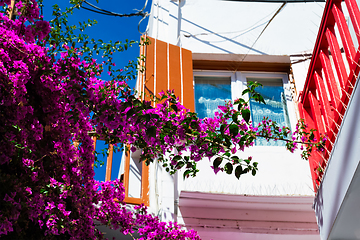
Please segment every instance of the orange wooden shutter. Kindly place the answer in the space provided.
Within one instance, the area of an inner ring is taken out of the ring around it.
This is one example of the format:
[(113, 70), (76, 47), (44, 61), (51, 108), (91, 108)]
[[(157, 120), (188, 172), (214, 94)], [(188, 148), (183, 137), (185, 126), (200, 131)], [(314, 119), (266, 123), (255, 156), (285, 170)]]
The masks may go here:
[(145, 89), (143, 90), (146, 95), (145, 100), (149, 100), (149, 95), (157, 94), (162, 91), (170, 90), (174, 90), (176, 95), (180, 100), (183, 105), (191, 111), (195, 111), (194, 102), (193, 68), (192, 57), (192, 52), (175, 45), (170, 44), (150, 37), (148, 37), (150, 44), (145, 47), (145, 73), (139, 83), (143, 86), (138, 86), (139, 90)]
[[(192, 52), (174, 45), (149, 37), (148, 38), (151, 44), (141, 47), (140, 54), (145, 55), (145, 61), (141, 62), (141, 67), (145, 67), (145, 72), (140, 72), (136, 88), (140, 96), (145, 96), (141, 99), (149, 101), (152, 95), (158, 95), (161, 91), (174, 90), (175, 94), (184, 106), (192, 111), (195, 109), (194, 104), (193, 68), (192, 59)], [(129, 152), (127, 152), (125, 159), (124, 177), (125, 195), (125, 202), (132, 204), (142, 204), (149, 205), (149, 171), (145, 163), (142, 163), (141, 184), (141, 197), (139, 198), (130, 197), (129, 193), (131, 185), (129, 177), (131, 169), (130, 165), (132, 160)]]

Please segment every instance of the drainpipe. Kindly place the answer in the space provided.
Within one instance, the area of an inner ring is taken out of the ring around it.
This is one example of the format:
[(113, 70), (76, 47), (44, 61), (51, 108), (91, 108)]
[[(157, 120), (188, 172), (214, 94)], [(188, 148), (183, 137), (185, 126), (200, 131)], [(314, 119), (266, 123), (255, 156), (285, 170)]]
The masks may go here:
[(179, 195), (178, 190), (179, 192), (178, 185), (178, 173), (177, 171), (174, 175), (174, 222), (178, 222), (178, 211), (179, 199)]
[[(177, 222), (178, 222), (178, 216), (179, 196), (179, 189), (178, 170), (174, 175), (174, 221)], [(177, 18), (178, 22), (177, 27), (177, 40), (176, 44), (180, 47), (180, 58), (182, 58), (181, 43), (180, 35), (181, 29), (181, 15), (182, 17), (181, 10), (181, 0), (177, 0), (178, 7)], [(181, 67), (181, 82), (183, 81), (182, 76), (183, 78), (182, 67), (182, 59), (180, 59)], [(181, 89), (181, 100), (183, 103), (183, 89)]]

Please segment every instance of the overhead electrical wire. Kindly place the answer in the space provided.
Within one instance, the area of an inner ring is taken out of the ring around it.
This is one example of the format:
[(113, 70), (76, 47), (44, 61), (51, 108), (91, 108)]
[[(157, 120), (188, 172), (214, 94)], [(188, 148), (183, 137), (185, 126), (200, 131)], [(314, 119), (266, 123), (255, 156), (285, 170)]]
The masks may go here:
[[(191, 37), (195, 37), (201, 35), (210, 35), (215, 34), (213, 35), (224, 34), (228, 34), (240, 32), (242, 34), (246, 32), (251, 31), (265, 24), (267, 24), (266, 25), (253, 43), (252, 45), (241, 61), (242, 62), (253, 48), (256, 43), (266, 29), (273, 20), (280, 12), (285, 6), (287, 3), (288, 2), (283, 2), (283, 3), (280, 7), (274, 14), (269, 21), (262, 23), (256, 26), (255, 26), (258, 22), (262, 21), (265, 17), (250, 27), (245, 30), (240, 31), (228, 32), (216, 33), (212, 32), (208, 33), (190, 34), (184, 34), (184, 36), (188, 38)], [(234, 36), (232, 39), (235, 38)]]
[(272, 21), (280, 12), (285, 6), (286, 4), (286, 2), (284, 2), (272, 17), (267, 24), (263, 29), (251, 46), (248, 51), (245, 55), (241, 61), (242, 63), (246, 57), (253, 48), (256, 43), (266, 29)]
[[(150, 14), (148, 12), (144, 11), (148, 3), (148, 0), (145, 1), (144, 7), (140, 10), (134, 9), (138, 11), (134, 13), (124, 14), (122, 14), (103, 9), (85, 0), (80, 5), (80, 7), (86, 10), (91, 11), (96, 13), (105, 15), (109, 16), (122, 17), (127, 17), (140, 16), (143, 18), (139, 21), (138, 26), (138, 31), (142, 34), (143, 34), (140, 30), (140, 26), (141, 22)], [(83, 4), (87, 4), (87, 6), (83, 6)]]
[[(268, 17), (272, 15), (274, 13), (270, 13), (259, 20), (255, 23), (249, 27), (245, 29), (241, 30), (226, 32), (206, 32), (194, 34), (184, 34), (184, 37), (188, 37), (186, 38), (193, 37), (209, 35), (215, 35), (236, 34), (238, 33), (241, 34), (234, 37), (229, 38), (232, 39), (239, 37), (241, 35), (251, 31), (260, 27), (268, 23), (269, 21), (269, 20), (262, 22), (264, 20)], [(260, 23), (261, 22), (263, 23)]]
[(148, 1), (149, 0), (146, 0), (144, 7), (140, 10), (136, 11), (138, 12), (127, 14), (123, 14), (117, 13), (103, 9), (86, 1), (82, 2), (84, 3), (93, 8), (94, 9), (81, 5), (81, 8), (101, 14), (113, 16), (122, 17), (143, 16), (141, 17), (147, 16), (148, 13), (144, 11), (147, 5)]
[(273, 3), (285, 3), (283, 2), (290, 3), (302, 3), (319, 2), (325, 2), (325, 0), (225, 0), (223, 1), (228, 1), (245, 2), (252, 2), (250, 3), (256, 2)]

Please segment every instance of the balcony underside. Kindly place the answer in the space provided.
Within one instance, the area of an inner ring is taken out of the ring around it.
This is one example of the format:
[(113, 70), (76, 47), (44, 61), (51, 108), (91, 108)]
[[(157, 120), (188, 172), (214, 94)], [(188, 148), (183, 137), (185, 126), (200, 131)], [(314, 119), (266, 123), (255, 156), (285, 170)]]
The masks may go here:
[(360, 88), (356, 85), (341, 126), (331, 155), (328, 164), (322, 183), (318, 191), (314, 204), (318, 223), (320, 230), (321, 239), (360, 239), (360, 230), (359, 226), (360, 220), (360, 209), (359, 205), (360, 193), (360, 170), (359, 166), (360, 154), (360, 110)]
[(181, 191), (179, 204), (182, 220), (187, 228), (191, 228), (197, 231), (203, 240), (214, 239), (218, 240), (235, 239), (282, 240), (319, 240), (319, 234), (312, 208), (313, 197), (269, 196), (251, 196), (207, 193), (199, 192), (191, 192)]

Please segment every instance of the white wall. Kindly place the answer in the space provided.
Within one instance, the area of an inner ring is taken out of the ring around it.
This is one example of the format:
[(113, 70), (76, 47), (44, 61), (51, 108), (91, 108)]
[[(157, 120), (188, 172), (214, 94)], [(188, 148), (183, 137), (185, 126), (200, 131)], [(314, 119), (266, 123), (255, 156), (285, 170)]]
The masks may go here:
[(360, 210), (358, 206), (360, 195), (360, 169), (359, 164), (360, 126), (359, 122), (360, 114), (359, 110), (360, 106), (360, 98), (359, 77), (357, 83), (354, 87), (354, 91), (345, 114), (330, 157), (328, 163), (322, 182), (317, 194), (314, 205), (318, 223), (320, 229), (321, 239), (360, 239), (360, 232), (359, 228), (360, 216)]
[(244, 153), (238, 154), (241, 157), (253, 156), (253, 161), (259, 162), (258, 166), (259, 170), (255, 177), (250, 173), (242, 175), (238, 181), (234, 175), (229, 175), (224, 172), (220, 172), (215, 175), (213, 171), (210, 167), (212, 163), (206, 160), (199, 162), (198, 166), (200, 170), (196, 178), (189, 178), (184, 181), (182, 189), (188, 191), (200, 191), (214, 193), (237, 194), (272, 196), (313, 196), (314, 194), (308, 162), (299, 158), (299, 151), (293, 154), (286, 151), (284, 147), (259, 146), (247, 149)]
[[(149, 18), (148, 31), (149, 36), (153, 37), (172, 44), (181, 46), (195, 53), (261, 54), (274, 55), (296, 55), (304, 53), (312, 53), (325, 4), (313, 2), (303, 3), (287, 3), (264, 30), (266, 25), (283, 4), (279, 3), (259, 3), (213, 0), (183, 0), (179, 1), (163, 0), (153, 0), (151, 14)], [(302, 90), (307, 73), (308, 62), (297, 63), (292, 66), (298, 92)], [(297, 57), (294, 61), (300, 60)]]
[[(263, 54), (280, 55), (287, 55), (294, 54), (313, 49), (322, 15), (324, 3), (287, 3), (272, 21), (255, 44), (253, 44), (269, 21), (283, 4), (279, 3), (258, 3), (212, 0), (184, 0), (180, 1), (180, 9), (177, 1), (163, 0), (154, 0), (149, 23), (149, 36), (177, 45), (177, 37), (180, 36), (182, 46), (194, 52), (211, 53)], [(253, 46), (252, 50), (249, 49)]]
[[(160, 0), (153, 0), (151, 13), (148, 28), (148, 35), (166, 42), (177, 45), (190, 50), (195, 53), (261, 54), (266, 55), (288, 55), (312, 52), (315, 42), (325, 3), (287, 3), (260, 36), (261, 33), (269, 21), (283, 4), (277, 3), (258, 3), (212, 0), (184, 0), (180, 1)], [(259, 162), (259, 171), (256, 177), (249, 175), (241, 177), (240, 182), (233, 175), (229, 176), (224, 173), (219, 173), (215, 176), (209, 166), (209, 162), (205, 160), (199, 163), (200, 172), (196, 178), (183, 181), (181, 174), (177, 177), (179, 184), (174, 184), (174, 178), (169, 176), (162, 170), (153, 170), (149, 177), (157, 179), (151, 181), (151, 192), (156, 188), (156, 194), (151, 197), (151, 205), (156, 213), (165, 220), (169, 220), (167, 212), (172, 213), (176, 220), (176, 212), (177, 196), (181, 190), (202, 191), (216, 193), (226, 193), (260, 195), (287, 196), (292, 195), (313, 196), (313, 187), (308, 162), (301, 160), (299, 152), (293, 154), (286, 152), (285, 147), (256, 147), (246, 151), (243, 155), (252, 155), (254, 160)], [(296, 83), (302, 87), (307, 73), (307, 62), (298, 64), (293, 68)], [(295, 112), (294, 102), (291, 112)], [(291, 123), (294, 125), (295, 116)]]

